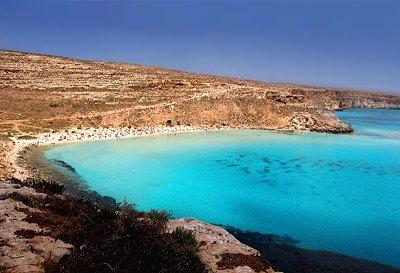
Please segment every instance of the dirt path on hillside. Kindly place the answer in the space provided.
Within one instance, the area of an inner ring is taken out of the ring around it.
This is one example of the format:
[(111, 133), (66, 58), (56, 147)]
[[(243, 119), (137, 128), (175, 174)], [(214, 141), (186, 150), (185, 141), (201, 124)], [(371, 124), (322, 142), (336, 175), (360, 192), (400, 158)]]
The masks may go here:
[[(216, 90), (218, 91), (208, 90), (205, 92), (191, 96), (188, 98), (184, 98), (173, 101), (163, 102), (150, 105), (139, 105), (112, 110), (101, 112), (90, 112), (86, 114), (72, 115), (67, 117), (65, 116), (58, 116), (47, 118), (42, 119), (42, 121), (67, 120), (76, 119), (80, 119), (102, 117), (123, 113), (137, 110), (141, 110), (161, 108), (172, 106), (177, 104), (199, 99), (206, 97), (215, 96), (221, 95), (233, 90), (229, 89), (224, 89), (222, 90)], [(32, 121), (32, 119), (21, 119), (19, 120), (9, 120), (1, 122), (0, 121), (0, 125), (13, 125), (13, 128), (18, 132), (22, 132), (18, 127), (22, 126), (34, 128), (41, 130), (50, 130), (50, 128), (26, 124), (22, 123)]]

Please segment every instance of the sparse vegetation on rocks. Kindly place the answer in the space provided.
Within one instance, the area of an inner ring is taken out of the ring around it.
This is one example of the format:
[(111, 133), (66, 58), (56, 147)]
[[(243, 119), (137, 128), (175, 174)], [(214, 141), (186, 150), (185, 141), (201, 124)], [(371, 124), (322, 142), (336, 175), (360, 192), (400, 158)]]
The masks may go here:
[(65, 191), (65, 186), (56, 182), (43, 179), (28, 178), (27, 180), (21, 181), (17, 179), (11, 179), (11, 181), (19, 183), (24, 186), (31, 187), (40, 192), (52, 194), (61, 194)]
[[(170, 233), (166, 231), (166, 226), (169, 216), (166, 212), (151, 211), (147, 213), (139, 212), (132, 205), (125, 202), (117, 206), (98, 206), (86, 201), (79, 200), (60, 194), (63, 188), (56, 183), (39, 180), (31, 180), (24, 182), (14, 179), (13, 183), (19, 183), (23, 186), (29, 185), (47, 193), (44, 197), (27, 196), (15, 192), (10, 194), (9, 197), (37, 210), (19, 209), (27, 215), (25, 220), (30, 223), (35, 223), (48, 230), (47, 235), (57, 240), (61, 240), (74, 246), (71, 253), (63, 257), (58, 263), (50, 260), (45, 263), (46, 272), (77, 272), (82, 273), (93, 272), (188, 272), (193, 273), (205, 271), (205, 266), (200, 260), (197, 253), (197, 243), (192, 233), (181, 229)], [(42, 231), (24, 230), (19, 230), (16, 235), (26, 238), (31, 238), (42, 235)]]

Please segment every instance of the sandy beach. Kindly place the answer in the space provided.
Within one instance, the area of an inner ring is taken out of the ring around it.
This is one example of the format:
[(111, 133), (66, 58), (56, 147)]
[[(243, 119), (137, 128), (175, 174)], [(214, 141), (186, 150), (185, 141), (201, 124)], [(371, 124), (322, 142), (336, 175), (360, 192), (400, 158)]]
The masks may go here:
[(12, 150), (9, 154), (10, 160), (15, 170), (14, 176), (19, 179), (25, 179), (31, 176), (28, 170), (26, 169), (20, 164), (24, 159), (23, 151), (30, 147), (35, 147), (51, 145), (58, 145), (77, 142), (104, 140), (123, 139), (147, 136), (151, 136), (165, 134), (172, 134), (188, 132), (201, 132), (223, 130), (241, 129), (242, 128), (220, 127), (206, 126), (202, 127), (198, 126), (161, 126), (157, 127), (133, 128), (99, 128), (79, 129), (75, 128), (54, 133), (43, 133), (35, 135), (30, 135), (28, 139), (21, 139), (21, 136), (11, 137), (12, 141), (14, 142), (14, 146)]

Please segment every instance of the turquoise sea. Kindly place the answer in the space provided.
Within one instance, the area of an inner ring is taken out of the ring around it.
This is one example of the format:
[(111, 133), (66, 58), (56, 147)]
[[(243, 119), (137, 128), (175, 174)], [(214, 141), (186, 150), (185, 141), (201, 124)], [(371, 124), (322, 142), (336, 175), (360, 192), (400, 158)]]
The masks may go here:
[(229, 225), (246, 230), (257, 231), (280, 235), (286, 235), (299, 241), (299, 247), (328, 250), (400, 267), (400, 110), (354, 110), (336, 113), (340, 118), (355, 127), (355, 133), (350, 135), (335, 135), (319, 133), (281, 133), (253, 130), (238, 130), (153, 136), (130, 139), (99, 141), (55, 146), (45, 151), (45, 157), (57, 168), (61, 168), (56, 162), (63, 161), (72, 166), (87, 186), (101, 194), (113, 197), (118, 201), (127, 200), (134, 203), (139, 210), (160, 209), (170, 211), (174, 217), (194, 217), (208, 222)]

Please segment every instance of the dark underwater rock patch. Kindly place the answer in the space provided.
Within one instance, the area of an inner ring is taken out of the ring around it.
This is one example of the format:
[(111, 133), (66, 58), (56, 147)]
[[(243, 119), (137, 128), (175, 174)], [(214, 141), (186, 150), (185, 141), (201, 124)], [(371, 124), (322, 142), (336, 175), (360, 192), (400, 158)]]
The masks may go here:
[(340, 272), (353, 273), (400, 273), (399, 269), (371, 261), (365, 260), (327, 251), (319, 251), (303, 249), (296, 246), (298, 241), (294, 239), (287, 240), (287, 238), (269, 234), (264, 234), (257, 232), (242, 231), (233, 227), (223, 227), (241, 242), (258, 250), (265, 259), (268, 260), (274, 270), (281, 271), (287, 273), (336, 273)]
[(75, 174), (77, 174), (76, 169), (74, 167), (62, 160), (56, 159), (52, 159), (51, 162), (66, 169), (71, 172)]

